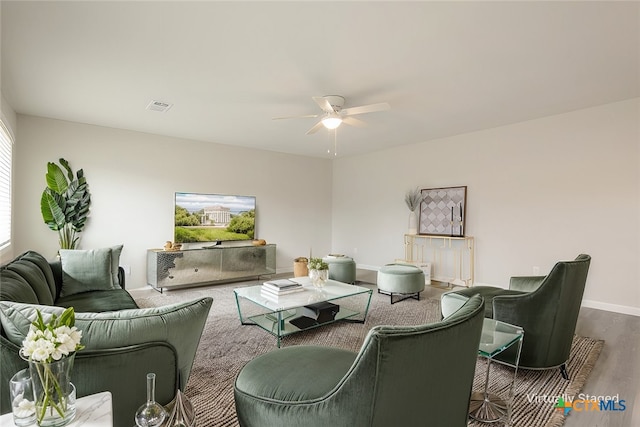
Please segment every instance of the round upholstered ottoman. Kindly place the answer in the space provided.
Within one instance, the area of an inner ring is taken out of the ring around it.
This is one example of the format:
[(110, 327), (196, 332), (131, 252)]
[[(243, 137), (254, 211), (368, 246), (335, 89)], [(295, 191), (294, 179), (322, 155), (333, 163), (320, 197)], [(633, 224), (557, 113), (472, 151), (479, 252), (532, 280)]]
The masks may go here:
[(329, 279), (336, 280), (345, 283), (354, 284), (356, 280), (356, 263), (352, 258), (344, 256), (336, 257), (329, 256), (322, 259), (329, 265)]
[[(424, 272), (419, 268), (415, 266), (407, 264), (389, 264), (384, 266), (378, 271), (377, 280), (378, 293), (390, 295), (391, 304), (410, 298), (419, 300), (419, 295), (425, 288), (425, 279)], [(400, 298), (394, 300), (394, 296), (400, 296)]]

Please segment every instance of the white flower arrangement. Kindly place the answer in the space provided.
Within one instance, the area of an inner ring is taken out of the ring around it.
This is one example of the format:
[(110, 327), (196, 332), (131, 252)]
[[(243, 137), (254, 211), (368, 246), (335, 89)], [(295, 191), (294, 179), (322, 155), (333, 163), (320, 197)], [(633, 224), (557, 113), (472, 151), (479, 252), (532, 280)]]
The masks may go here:
[[(30, 329), (22, 343), (21, 356), (29, 361), (32, 380), (34, 387), (35, 407), (37, 411), (37, 422), (39, 426), (48, 412), (50, 417), (56, 414), (62, 419), (76, 413), (67, 412), (69, 403), (67, 398), (70, 391), (68, 371), (72, 366), (72, 358), (76, 352), (84, 348), (80, 343), (83, 333), (75, 327), (75, 315), (73, 307), (69, 307), (59, 316), (53, 314), (49, 322), (45, 323), (40, 311), (36, 309), (37, 319), (30, 325)], [(70, 363), (66, 363), (67, 368), (59, 370), (53, 366), (64, 362), (65, 358), (70, 359)], [(28, 401), (22, 402), (27, 410)]]
[(16, 399), (18, 401), (14, 404), (13, 413), (14, 415), (20, 418), (26, 418), (31, 416), (36, 412), (35, 402), (29, 400), (23, 397), (23, 395), (19, 395)]
[(22, 344), (21, 355), (31, 361), (51, 363), (85, 347), (80, 344), (82, 333), (74, 326), (75, 318), (73, 307), (69, 307), (59, 317), (54, 314), (48, 324), (44, 323), (43, 318), (39, 310), (37, 310), (37, 320), (31, 324), (30, 329)]

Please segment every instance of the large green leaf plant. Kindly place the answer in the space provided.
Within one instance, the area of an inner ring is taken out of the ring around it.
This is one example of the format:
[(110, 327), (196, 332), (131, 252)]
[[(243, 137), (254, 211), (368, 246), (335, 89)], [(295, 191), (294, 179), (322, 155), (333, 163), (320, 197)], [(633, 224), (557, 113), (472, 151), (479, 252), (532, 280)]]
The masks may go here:
[(62, 168), (54, 162), (48, 162), (46, 178), (47, 186), (41, 196), (41, 209), (43, 220), (51, 230), (58, 232), (60, 249), (75, 249), (79, 239), (78, 233), (82, 232), (88, 218), (90, 203), (90, 194), (83, 170), (79, 168), (75, 176), (67, 161), (61, 157), (59, 161)]

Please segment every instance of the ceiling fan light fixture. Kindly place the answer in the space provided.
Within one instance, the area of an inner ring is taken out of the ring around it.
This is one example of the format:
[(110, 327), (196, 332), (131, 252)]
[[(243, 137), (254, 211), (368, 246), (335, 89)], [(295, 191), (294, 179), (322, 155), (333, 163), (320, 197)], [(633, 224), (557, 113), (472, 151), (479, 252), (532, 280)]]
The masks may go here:
[(322, 119), (322, 123), (325, 128), (330, 129), (330, 130), (335, 129), (340, 126), (342, 122), (342, 118), (332, 115)]

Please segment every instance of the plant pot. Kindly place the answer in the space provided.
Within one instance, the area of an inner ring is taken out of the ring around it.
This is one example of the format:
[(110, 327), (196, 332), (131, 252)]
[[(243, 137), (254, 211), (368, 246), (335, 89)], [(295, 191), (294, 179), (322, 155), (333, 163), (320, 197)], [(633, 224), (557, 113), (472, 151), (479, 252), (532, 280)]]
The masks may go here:
[(294, 277), (302, 277), (307, 276), (309, 272), (308, 267), (308, 259), (304, 257), (299, 257), (294, 260)]

